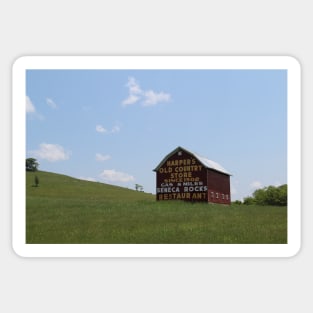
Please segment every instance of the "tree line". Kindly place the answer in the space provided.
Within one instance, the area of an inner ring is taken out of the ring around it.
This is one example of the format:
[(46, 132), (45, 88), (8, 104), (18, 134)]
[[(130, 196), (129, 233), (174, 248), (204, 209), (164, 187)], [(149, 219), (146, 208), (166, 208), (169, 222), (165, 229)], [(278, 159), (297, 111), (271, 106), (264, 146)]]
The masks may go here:
[(287, 184), (286, 184), (276, 187), (274, 186), (270, 186), (255, 190), (252, 195), (243, 199), (243, 202), (239, 201), (235, 201), (235, 203), (240, 204), (242, 203), (246, 205), (254, 204), (261, 205), (287, 206), (288, 191)]

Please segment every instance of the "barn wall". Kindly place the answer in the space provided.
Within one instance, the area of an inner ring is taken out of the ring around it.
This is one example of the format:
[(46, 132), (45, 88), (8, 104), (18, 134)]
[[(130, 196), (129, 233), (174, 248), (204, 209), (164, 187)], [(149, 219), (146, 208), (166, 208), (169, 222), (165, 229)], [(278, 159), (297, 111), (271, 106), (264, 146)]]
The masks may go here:
[(230, 193), (230, 178), (228, 175), (209, 169), (207, 169), (207, 176), (208, 194), (208, 198), (209, 202), (219, 203), (226, 204), (230, 204), (231, 200)]
[(157, 172), (156, 193), (157, 200), (175, 200), (202, 201), (208, 201), (207, 171), (205, 167), (195, 158), (190, 154), (185, 151), (179, 151), (167, 158), (163, 163)]

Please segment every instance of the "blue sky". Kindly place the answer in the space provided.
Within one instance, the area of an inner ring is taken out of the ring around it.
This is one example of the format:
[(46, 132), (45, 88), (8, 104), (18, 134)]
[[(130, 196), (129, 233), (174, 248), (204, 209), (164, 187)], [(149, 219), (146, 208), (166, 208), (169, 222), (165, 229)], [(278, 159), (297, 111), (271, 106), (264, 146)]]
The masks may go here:
[(26, 157), (36, 157), (40, 164), (39, 170), (61, 173), (78, 178), (113, 184), (133, 189), (136, 183), (141, 184), (146, 192), (155, 193), (155, 174), (153, 170), (164, 157), (168, 153), (180, 146), (217, 162), (233, 175), (231, 179), (232, 200), (241, 200), (252, 193), (255, 189), (270, 185), (279, 185), (287, 183), (287, 70), (27, 70), (26, 83)]

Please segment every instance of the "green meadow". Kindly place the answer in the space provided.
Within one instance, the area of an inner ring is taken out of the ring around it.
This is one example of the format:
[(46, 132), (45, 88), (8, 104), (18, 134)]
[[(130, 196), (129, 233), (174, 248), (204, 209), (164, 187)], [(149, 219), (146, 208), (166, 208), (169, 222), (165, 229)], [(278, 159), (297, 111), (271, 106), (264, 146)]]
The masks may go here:
[[(244, 205), (235, 205), (227, 206), (202, 203), (193, 203), (177, 201), (156, 201), (154, 195), (106, 184), (85, 181), (53, 173), (40, 171), (36, 172), (26, 172), (26, 244), (124, 244), (128, 243), (145, 244), (172, 244), (176, 243), (197, 244), (287, 244), (287, 207)], [(39, 177), (39, 185), (35, 187), (35, 176)]]

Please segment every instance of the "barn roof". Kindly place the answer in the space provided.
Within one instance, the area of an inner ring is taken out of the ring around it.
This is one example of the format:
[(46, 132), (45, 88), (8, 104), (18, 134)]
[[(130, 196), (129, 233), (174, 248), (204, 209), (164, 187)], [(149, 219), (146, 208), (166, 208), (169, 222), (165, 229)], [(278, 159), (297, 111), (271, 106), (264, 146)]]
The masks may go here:
[(201, 164), (207, 168), (212, 169), (219, 172), (229, 175), (231, 175), (228, 171), (219, 164), (216, 162), (208, 159), (186, 149), (179, 146), (163, 158), (163, 159), (159, 164), (154, 170), (154, 171), (158, 171), (159, 169), (164, 163), (167, 159), (176, 153), (181, 150), (186, 152), (190, 154), (198, 160)]

